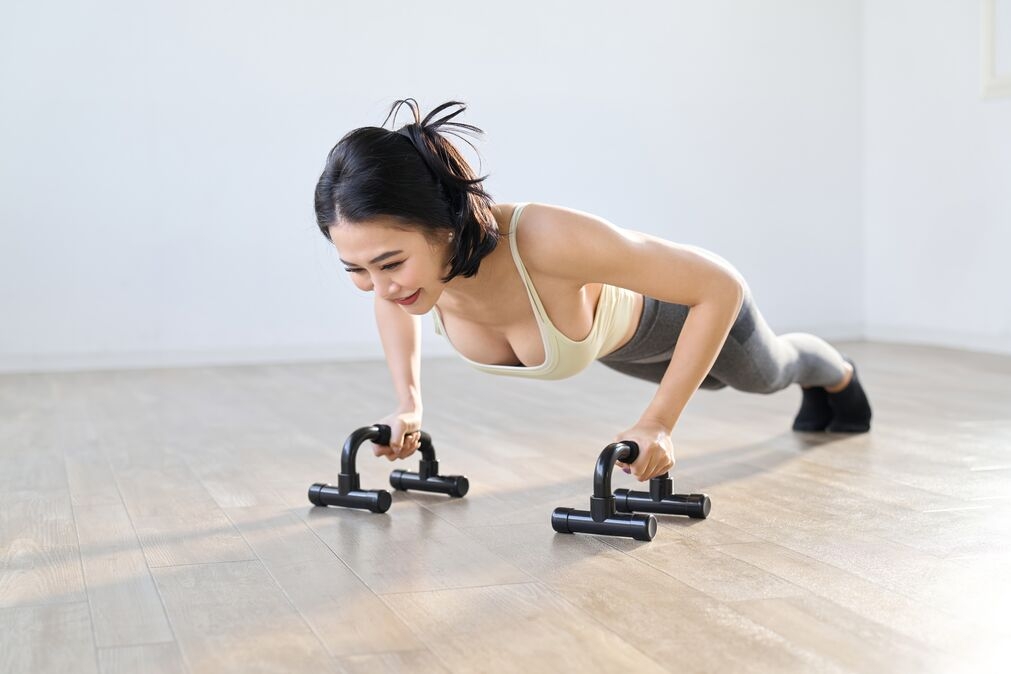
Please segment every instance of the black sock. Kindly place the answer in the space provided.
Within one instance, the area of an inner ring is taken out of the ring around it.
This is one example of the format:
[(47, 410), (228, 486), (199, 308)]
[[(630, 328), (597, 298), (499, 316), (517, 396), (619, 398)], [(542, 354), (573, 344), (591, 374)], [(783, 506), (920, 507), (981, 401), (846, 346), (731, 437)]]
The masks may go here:
[(868, 399), (858, 379), (855, 365), (851, 359), (845, 359), (854, 369), (852, 379), (846, 388), (836, 393), (827, 393), (827, 399), (833, 415), (832, 421), (827, 428), (827, 432), (844, 433), (859, 433), (869, 431), (872, 412)]
[(793, 423), (793, 430), (803, 432), (816, 432), (825, 431), (833, 419), (833, 414), (828, 402), (827, 391), (822, 387), (802, 388), (803, 396), (802, 405)]

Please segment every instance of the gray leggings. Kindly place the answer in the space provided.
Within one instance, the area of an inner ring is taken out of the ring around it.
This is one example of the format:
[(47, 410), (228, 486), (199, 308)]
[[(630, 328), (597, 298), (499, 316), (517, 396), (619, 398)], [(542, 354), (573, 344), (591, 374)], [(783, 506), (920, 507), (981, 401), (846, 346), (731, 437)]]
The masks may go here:
[[(834, 387), (845, 377), (844, 359), (836, 349), (820, 338), (807, 333), (794, 333), (777, 336), (763, 318), (753, 300), (750, 290), (746, 289), (746, 296), (738, 316), (712, 368), (699, 388), (715, 390), (728, 386), (741, 391), (769, 394), (781, 390), (794, 383), (804, 386)], [(665, 302), (645, 296), (643, 312), (635, 333), (628, 343), (599, 360), (605, 365), (620, 372), (658, 384), (665, 373), (689, 311), (688, 306)]]

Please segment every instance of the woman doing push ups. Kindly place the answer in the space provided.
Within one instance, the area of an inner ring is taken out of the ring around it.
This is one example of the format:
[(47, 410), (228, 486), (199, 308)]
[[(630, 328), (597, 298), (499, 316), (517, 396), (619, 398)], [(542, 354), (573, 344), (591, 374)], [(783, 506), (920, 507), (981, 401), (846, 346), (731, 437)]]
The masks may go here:
[[(376, 321), (399, 401), (396, 410), (380, 422), (391, 426), (391, 444), (374, 448), (389, 459), (406, 458), (417, 449), (421, 425), (420, 358), (421, 316), (432, 311), (435, 328), (471, 366), (492, 374), (548, 379), (571, 377), (596, 360), (617, 371), (658, 384), (657, 392), (639, 418), (613, 440), (635, 441), (642, 450), (632, 466), (622, 466), (642, 482), (670, 470), (674, 463), (671, 432), (695, 390), (729, 388), (766, 395), (796, 384), (802, 387), (802, 405), (793, 423), (794, 431), (860, 433), (870, 429), (871, 410), (852, 361), (817, 336), (801, 333), (776, 335), (763, 319), (740, 272), (715, 253), (619, 227), (591, 214), (543, 203), (494, 203), (462, 156), (444, 134), (484, 133), (477, 127), (450, 121), (466, 109), (462, 102), (446, 102), (422, 119), (414, 99), (396, 101), (390, 115), (407, 103), (416, 121), (397, 130), (366, 126), (347, 133), (330, 152), (314, 193), (319, 230), (331, 241), (357, 288), (374, 293)], [(459, 109), (436, 120), (437, 114), (453, 105)]]

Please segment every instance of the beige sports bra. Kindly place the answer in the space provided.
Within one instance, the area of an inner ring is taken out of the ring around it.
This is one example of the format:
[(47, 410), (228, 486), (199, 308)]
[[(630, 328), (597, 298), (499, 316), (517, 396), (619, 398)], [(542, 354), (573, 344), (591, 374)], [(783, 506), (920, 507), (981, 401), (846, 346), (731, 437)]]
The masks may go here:
[[(528, 293), (544, 345), (545, 361), (538, 366), (504, 366), (479, 363), (460, 355), (463, 360), (476, 369), (493, 374), (544, 379), (560, 379), (572, 376), (585, 369), (594, 360), (613, 351), (627, 331), (634, 314), (636, 293), (620, 287), (603, 284), (589, 334), (582, 341), (573, 341), (560, 332), (551, 322), (531, 281), (519, 254), (516, 242), (517, 226), (521, 212), (527, 204), (523, 202), (514, 209), (508, 234), (508, 240), (514, 261)], [(436, 332), (452, 343), (445, 331), (440, 311), (436, 305), (432, 314)]]

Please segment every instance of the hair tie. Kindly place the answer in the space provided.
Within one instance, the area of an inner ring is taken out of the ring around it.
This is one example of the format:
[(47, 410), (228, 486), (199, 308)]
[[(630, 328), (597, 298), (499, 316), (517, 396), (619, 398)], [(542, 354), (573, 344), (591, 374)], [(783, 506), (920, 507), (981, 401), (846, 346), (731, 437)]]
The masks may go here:
[(406, 137), (413, 142), (415, 142), (413, 138), (410, 134), (408, 130), (411, 126), (417, 126), (423, 135), (425, 131), (425, 127), (419, 124), (405, 126), (395, 132)]

